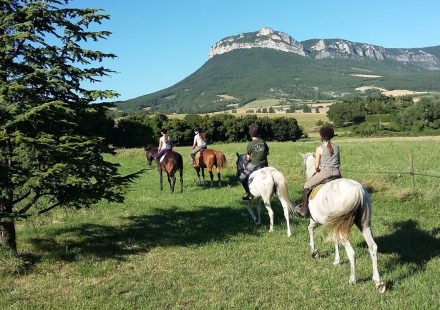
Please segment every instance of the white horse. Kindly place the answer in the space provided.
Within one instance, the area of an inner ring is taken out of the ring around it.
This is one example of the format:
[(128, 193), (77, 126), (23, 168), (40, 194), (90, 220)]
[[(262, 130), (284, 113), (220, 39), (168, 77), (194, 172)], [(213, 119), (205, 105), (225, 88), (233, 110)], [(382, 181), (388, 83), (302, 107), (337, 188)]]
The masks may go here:
[[(385, 284), (381, 281), (377, 264), (377, 246), (372, 236), (371, 223), (371, 202), (369, 194), (360, 183), (354, 180), (344, 178), (340, 178), (324, 184), (314, 198), (309, 201), (309, 206), (311, 217), (308, 228), (310, 240), (311, 253), (313, 257), (318, 257), (319, 253), (315, 248), (313, 230), (317, 223), (321, 224), (330, 229), (330, 237), (335, 243), (335, 257), (334, 264), (336, 265), (340, 263), (339, 249), (337, 245), (342, 244), (345, 248), (350, 264), (351, 271), (349, 279), (350, 284), (356, 284), (355, 265), (355, 253), (349, 240), (349, 236), (352, 225), (355, 224), (361, 232), (368, 245), (368, 249), (372, 259), (373, 273), (372, 279), (375, 283), (377, 289), (382, 293), (386, 290)], [(314, 165), (315, 159), (312, 153), (302, 154), (306, 168), (307, 179), (311, 178), (314, 172)]]
[[(274, 214), (271, 205), (271, 198), (273, 194), (276, 194), (282, 205), (287, 225), (287, 234), (289, 238), (291, 236), (291, 232), (289, 218), (289, 213), (293, 213), (293, 206), (289, 198), (287, 183), (282, 173), (273, 167), (265, 167), (253, 172), (249, 177), (249, 189), (252, 195), (256, 198), (261, 198), (269, 214), (270, 222), (269, 232), (273, 232)], [(249, 213), (254, 221), (256, 225), (261, 225), (261, 210), (260, 199), (257, 204), (257, 218), (251, 208), (251, 201), (248, 200), (246, 205)], [(238, 175), (243, 171), (248, 162), (245, 155), (239, 155), (237, 152), (237, 163), (236, 161)]]

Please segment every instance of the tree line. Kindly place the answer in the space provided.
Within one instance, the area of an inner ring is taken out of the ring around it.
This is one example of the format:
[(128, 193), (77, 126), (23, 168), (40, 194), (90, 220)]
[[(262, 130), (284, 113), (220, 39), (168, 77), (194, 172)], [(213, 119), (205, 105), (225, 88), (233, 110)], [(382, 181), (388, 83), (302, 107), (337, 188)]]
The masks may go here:
[(241, 142), (249, 140), (248, 128), (252, 124), (257, 124), (261, 137), (269, 141), (294, 141), (300, 139), (304, 134), (302, 129), (298, 124), (296, 119), (284, 117), (274, 118), (265, 117), (259, 118), (254, 115), (235, 116), (230, 114), (205, 115), (191, 114), (186, 115), (183, 119), (169, 118), (163, 114), (153, 114), (136, 113), (115, 120), (115, 125), (113, 129), (108, 131), (107, 138), (110, 143), (118, 147), (138, 147), (152, 144), (156, 144), (159, 137), (161, 128), (166, 128), (173, 140), (175, 145), (185, 146), (193, 144), (194, 128), (199, 127), (203, 130), (208, 143), (237, 142)]
[(432, 132), (440, 129), (440, 95), (425, 96), (414, 102), (413, 98), (409, 96), (397, 97), (382, 96), (360, 98), (358, 97), (341, 101), (330, 106), (328, 113), (329, 119), (338, 127), (354, 125), (354, 133), (361, 135), (381, 134), (395, 132), (410, 132), (414, 133), (421, 132)]

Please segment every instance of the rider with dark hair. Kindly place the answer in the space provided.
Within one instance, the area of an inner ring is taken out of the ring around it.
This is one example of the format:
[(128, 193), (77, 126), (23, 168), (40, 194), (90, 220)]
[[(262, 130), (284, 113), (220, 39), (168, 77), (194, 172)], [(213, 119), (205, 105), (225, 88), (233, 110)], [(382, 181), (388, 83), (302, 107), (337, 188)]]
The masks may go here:
[(269, 154), (269, 148), (265, 141), (258, 137), (259, 133), (258, 126), (255, 124), (249, 126), (249, 134), (252, 140), (247, 147), (246, 157), (249, 162), (242, 173), (240, 174), (239, 178), (245, 191), (245, 195), (243, 196), (243, 200), (251, 200), (253, 197), (249, 190), (248, 178), (251, 173), (261, 168), (268, 166), (268, 162), (267, 157)]
[(201, 152), (206, 149), (207, 149), (207, 145), (205, 140), (205, 136), (200, 127), (193, 128), (195, 133), (194, 140), (191, 153), (192, 164), (194, 165), (195, 163), (195, 159), (197, 152)]
[(303, 201), (302, 206), (295, 209), (295, 213), (304, 217), (310, 215), (308, 205), (308, 197), (313, 187), (319, 184), (323, 181), (330, 178), (341, 178), (340, 168), (339, 170), (340, 162), (340, 155), (338, 146), (329, 141), (334, 137), (334, 131), (332, 127), (328, 125), (324, 125), (319, 131), (321, 138), (322, 144), (316, 148), (315, 161), (315, 174), (308, 180), (304, 183)]

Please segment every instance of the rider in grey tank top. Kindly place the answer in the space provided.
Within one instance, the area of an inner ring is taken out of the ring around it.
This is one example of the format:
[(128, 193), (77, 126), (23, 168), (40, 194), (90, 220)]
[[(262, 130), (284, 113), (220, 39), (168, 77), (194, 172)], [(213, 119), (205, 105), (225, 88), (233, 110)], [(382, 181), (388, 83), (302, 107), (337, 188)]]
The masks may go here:
[(334, 153), (332, 157), (326, 145), (322, 143), (321, 147), (322, 151), (321, 163), (321, 167), (322, 169), (329, 168), (339, 168), (340, 160), (339, 148), (337, 145), (333, 144), (332, 145)]
[(315, 166), (316, 172), (304, 183), (303, 200), (302, 206), (295, 207), (295, 213), (302, 216), (309, 216), (308, 201), (308, 197), (313, 187), (328, 179), (340, 178), (341, 174), (339, 169), (340, 163), (340, 154), (338, 146), (329, 141), (334, 137), (334, 131), (332, 127), (328, 125), (324, 125), (319, 131), (321, 139), (324, 143), (316, 148), (315, 161)]

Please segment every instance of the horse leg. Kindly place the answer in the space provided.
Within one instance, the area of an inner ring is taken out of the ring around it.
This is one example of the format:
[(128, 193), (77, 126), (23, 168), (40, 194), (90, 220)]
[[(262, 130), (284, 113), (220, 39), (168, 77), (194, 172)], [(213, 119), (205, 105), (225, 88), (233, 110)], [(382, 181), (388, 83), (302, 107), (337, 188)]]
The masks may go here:
[(367, 226), (363, 226), (362, 229), (362, 234), (367, 243), (369, 252), (372, 260), (373, 271), (373, 275), (372, 279), (375, 283), (376, 287), (381, 293), (385, 292), (386, 288), (386, 285), (381, 281), (379, 271), (378, 273), (377, 252), (377, 246), (372, 236), (371, 227)]
[(339, 265), (340, 263), (340, 258), (339, 249), (338, 242), (335, 242), (334, 246), (335, 248), (335, 258), (333, 264), (334, 265)]
[(291, 235), (290, 223), (289, 214), (289, 207), (288, 203), (285, 198), (286, 197), (282, 197), (282, 195), (277, 193), (277, 195), (282, 205), (287, 225), (287, 234), (289, 238)]
[(261, 199), (258, 199), (256, 208), (257, 210), (257, 225), (260, 226), (261, 224)]
[(252, 219), (256, 225), (259, 225), (257, 221), (257, 217), (256, 219), (254, 212), (252, 210), (251, 206), (251, 202), (249, 199), (246, 204), (247, 209)]
[(269, 232), (273, 232), (274, 216), (273, 210), (272, 210), (270, 202), (270, 197), (268, 200), (264, 200), (264, 204), (269, 214), (270, 221)]
[(210, 181), (210, 186), (213, 187), (213, 176), (212, 167), (209, 167), (208, 169), (210, 177), (211, 183)]
[(355, 264), (355, 253), (349, 240), (346, 240), (341, 243), (344, 245), (350, 264), (350, 271), (349, 284), (354, 284), (356, 283)]
[(201, 169), (203, 182), (201, 183), (204, 184), (205, 183), (205, 179), (204, 168), (202, 167)]
[(160, 189), (162, 192), (163, 188), (163, 170), (161, 169), (159, 169), (160, 179)]
[(309, 238), (310, 252), (313, 258), (319, 258), (319, 251), (315, 248), (314, 235), (313, 230), (317, 223), (313, 220), (311, 218), (308, 226), (309, 236)]
[(171, 187), (171, 191), (174, 192), (175, 186), (176, 178), (175, 174), (172, 174), (171, 177), (171, 181), (170, 183)]
[(200, 171), (200, 167), (194, 167), (194, 168), (196, 171), (198, 179), (198, 183), (199, 185), (201, 184)]
[(219, 182), (218, 185), (220, 188), (222, 184), (221, 175), (221, 167), (217, 166), (216, 168)]
[(167, 177), (170, 187), (170, 191), (173, 192), (174, 191), (171, 180), (170, 175), (167, 171)]

